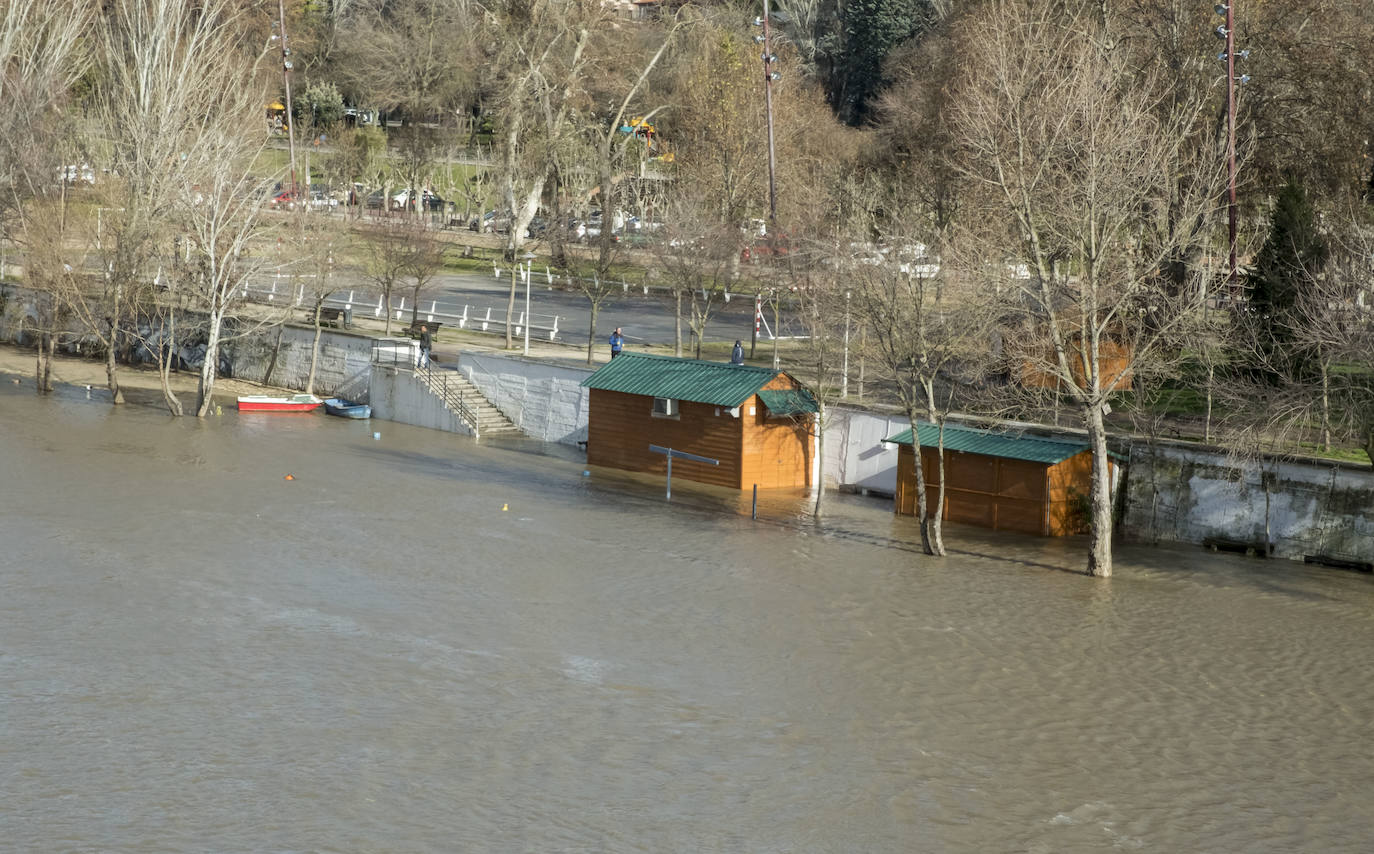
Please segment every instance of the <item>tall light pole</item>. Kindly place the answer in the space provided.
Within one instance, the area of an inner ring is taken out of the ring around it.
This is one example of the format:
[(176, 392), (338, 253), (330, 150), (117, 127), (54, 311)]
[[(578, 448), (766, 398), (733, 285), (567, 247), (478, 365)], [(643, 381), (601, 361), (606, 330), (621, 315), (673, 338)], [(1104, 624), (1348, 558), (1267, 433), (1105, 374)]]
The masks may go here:
[[(762, 46), (762, 59), (764, 76), (765, 110), (766, 115), (769, 209), (768, 236), (770, 240), (776, 239), (776, 202), (775, 157), (772, 99), (772, 84), (781, 77), (773, 67), (778, 58), (771, 52), (771, 37), (769, 0), (763, 0), (763, 15), (754, 20), (754, 26), (762, 28), (762, 34), (754, 37), (754, 41)], [(750, 359), (754, 356), (758, 335), (758, 302), (756, 298), (756, 321), (751, 332)]]
[(779, 79), (780, 75), (772, 68), (778, 59), (771, 51), (771, 38), (769, 0), (763, 0), (763, 15), (754, 21), (754, 25), (762, 28), (762, 34), (755, 37), (755, 42), (762, 45), (762, 60), (763, 64), (768, 152), (769, 200), (769, 226), (770, 234), (775, 231), (776, 219), (775, 154), (771, 88), (773, 82)]
[[(1227, 195), (1228, 205), (1228, 298), (1234, 298), (1238, 291), (1237, 234), (1236, 147), (1236, 84), (1247, 82), (1248, 76), (1236, 77), (1235, 61), (1238, 56), (1235, 50), (1234, 33), (1234, 6), (1235, 0), (1214, 6), (1215, 13), (1224, 17), (1224, 23), (1215, 30), (1216, 35), (1225, 41), (1225, 51), (1219, 56), (1226, 64), (1227, 169), (1228, 183)], [(1248, 51), (1241, 51), (1239, 58), (1248, 57)]]
[(279, 0), (279, 11), (278, 32), (280, 43), (285, 95), (286, 117), (290, 162), (290, 187), (293, 200), (298, 196), (297, 181), (297, 171), (294, 144), (294, 121), (292, 105), (290, 74), (293, 65), (290, 55), (285, 24), (284, 0)]

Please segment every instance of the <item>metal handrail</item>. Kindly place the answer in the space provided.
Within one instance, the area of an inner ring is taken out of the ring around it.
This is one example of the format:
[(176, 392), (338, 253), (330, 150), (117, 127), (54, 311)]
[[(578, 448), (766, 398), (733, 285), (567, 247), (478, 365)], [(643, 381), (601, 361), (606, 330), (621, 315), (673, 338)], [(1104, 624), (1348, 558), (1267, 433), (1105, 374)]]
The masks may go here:
[(458, 416), (471, 430), (475, 439), (480, 436), (480, 424), (478, 414), (465, 400), (463, 387), (456, 384), (453, 389), (449, 389), (448, 378), (451, 372), (443, 371), (435, 372), (432, 359), (421, 368), (417, 368), (417, 372), (423, 375), (424, 380), (429, 388), (440, 396), (445, 405)]

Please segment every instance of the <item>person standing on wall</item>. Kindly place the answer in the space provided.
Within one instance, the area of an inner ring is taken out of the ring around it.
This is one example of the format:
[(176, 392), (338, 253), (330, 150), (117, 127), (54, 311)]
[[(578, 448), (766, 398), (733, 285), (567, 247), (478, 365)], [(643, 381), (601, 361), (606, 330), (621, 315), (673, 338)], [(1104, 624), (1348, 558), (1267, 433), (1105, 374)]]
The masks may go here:
[(620, 354), (622, 350), (624, 341), (621, 328), (617, 327), (612, 334), (609, 339), (611, 354), (611, 358), (614, 358)]
[(432, 337), (426, 325), (422, 324), (420, 328), (419, 342), (420, 346), (420, 352), (417, 366), (423, 368), (429, 364), (432, 345)]

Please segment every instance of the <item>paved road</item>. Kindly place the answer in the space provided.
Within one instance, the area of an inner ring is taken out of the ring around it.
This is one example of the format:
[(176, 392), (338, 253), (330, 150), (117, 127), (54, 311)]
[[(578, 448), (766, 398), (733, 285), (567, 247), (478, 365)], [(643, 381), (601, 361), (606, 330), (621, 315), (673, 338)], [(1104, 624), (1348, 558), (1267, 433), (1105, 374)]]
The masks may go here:
[[(608, 298), (601, 308), (598, 318), (598, 338), (605, 338), (619, 325), (630, 344), (671, 345), (674, 337), (672, 301), (660, 292), (651, 290), (648, 297), (632, 286), (626, 295)], [(430, 290), (440, 312), (459, 313), (464, 305), (469, 306), (469, 314), (491, 307), (494, 316), (504, 317), (509, 291), (509, 282), (504, 273), (500, 280), (489, 274), (454, 274), (441, 276)], [(558, 315), (560, 338), (566, 342), (586, 341), (591, 311), (587, 299), (578, 292), (549, 289), (541, 272), (536, 271), (530, 292), (531, 312), (537, 329), (542, 316)], [(743, 294), (720, 306), (706, 330), (706, 342), (731, 342), (737, 338), (748, 341), (752, 325), (752, 298)], [(524, 288), (522, 284), (517, 291), (517, 312), (524, 308)], [(684, 321), (684, 341), (690, 336)]]

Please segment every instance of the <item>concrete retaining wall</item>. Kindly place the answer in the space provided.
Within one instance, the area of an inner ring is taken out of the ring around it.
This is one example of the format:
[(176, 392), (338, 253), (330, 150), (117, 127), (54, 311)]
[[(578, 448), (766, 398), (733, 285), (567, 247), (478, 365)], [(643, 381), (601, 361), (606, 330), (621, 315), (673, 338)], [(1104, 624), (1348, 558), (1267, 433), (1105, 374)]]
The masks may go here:
[(462, 352), (458, 368), (489, 400), (528, 435), (548, 442), (574, 444), (585, 441), (587, 433), (589, 391), (579, 385), (594, 369), (555, 365), (521, 357), (481, 352)]
[(1137, 443), (1131, 448), (1123, 531), (1130, 538), (1147, 541), (1166, 540), (1199, 544), (1211, 539), (1271, 545), (1275, 556), (1299, 560), (1315, 554), (1359, 561), (1374, 561), (1374, 473), (1365, 468), (1313, 462), (1266, 461), (1239, 467), (1219, 451), (1159, 444)]
[(426, 428), (468, 435), (472, 433), (458, 416), (447, 409), (438, 396), (429, 390), (412, 372), (384, 366), (375, 366), (371, 369), (369, 395), (373, 417)]
[(891, 496), (895, 494), (898, 451), (896, 446), (884, 447), (881, 440), (907, 429), (909, 425), (905, 418), (831, 407), (827, 411), (827, 422), (825, 432), (824, 471), (827, 483), (842, 488)]
[[(229, 349), (234, 376), (269, 385), (302, 390), (308, 380), (313, 329), (291, 326), (284, 327), (231, 342)], [(324, 328), (321, 336), (314, 391), (324, 396), (338, 396), (367, 403), (372, 337)]]

